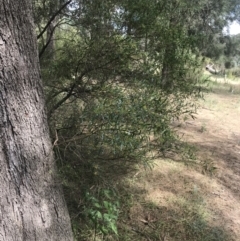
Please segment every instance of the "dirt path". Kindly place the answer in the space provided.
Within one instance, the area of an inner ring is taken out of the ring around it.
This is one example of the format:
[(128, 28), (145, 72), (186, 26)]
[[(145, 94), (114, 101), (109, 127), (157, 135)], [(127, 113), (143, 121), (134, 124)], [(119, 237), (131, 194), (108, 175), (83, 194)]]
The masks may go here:
[(202, 161), (206, 163), (206, 171), (210, 172), (214, 172), (216, 167), (216, 172), (213, 178), (208, 182), (210, 193), (208, 193), (206, 198), (209, 207), (214, 215), (214, 219), (216, 224), (224, 226), (227, 230), (231, 232), (236, 241), (240, 240), (240, 95), (235, 95), (226, 91), (225, 94), (222, 90), (221, 93), (211, 93), (206, 95), (205, 101), (201, 103), (201, 107), (198, 112), (197, 119), (193, 121), (188, 121), (181, 127), (180, 132), (184, 133), (186, 140), (198, 148), (197, 157)]

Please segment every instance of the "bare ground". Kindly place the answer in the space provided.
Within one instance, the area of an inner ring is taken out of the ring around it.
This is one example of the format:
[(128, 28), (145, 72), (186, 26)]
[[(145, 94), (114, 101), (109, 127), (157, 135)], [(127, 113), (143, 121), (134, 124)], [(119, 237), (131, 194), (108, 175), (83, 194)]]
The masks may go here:
[(196, 120), (187, 122), (180, 130), (185, 136), (187, 141), (195, 145), (198, 150), (198, 158), (203, 161), (206, 160), (206, 165), (209, 164), (209, 168), (216, 167), (216, 173), (209, 184), (210, 190), (206, 198), (211, 210), (215, 215), (215, 221), (231, 231), (236, 241), (240, 239), (240, 96), (227, 92), (225, 93), (213, 93), (206, 95), (205, 100), (201, 105)]

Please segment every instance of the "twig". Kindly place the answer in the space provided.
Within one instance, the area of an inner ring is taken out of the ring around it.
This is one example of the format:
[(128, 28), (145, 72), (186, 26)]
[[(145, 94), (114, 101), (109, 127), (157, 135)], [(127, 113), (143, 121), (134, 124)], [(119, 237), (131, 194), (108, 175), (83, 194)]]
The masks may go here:
[(45, 32), (49, 26), (58, 14), (70, 3), (71, 3), (72, 0), (70, 0), (68, 1), (60, 7), (60, 9), (54, 13), (52, 17), (51, 17), (46, 25), (42, 31), (38, 34), (37, 39), (39, 39)]

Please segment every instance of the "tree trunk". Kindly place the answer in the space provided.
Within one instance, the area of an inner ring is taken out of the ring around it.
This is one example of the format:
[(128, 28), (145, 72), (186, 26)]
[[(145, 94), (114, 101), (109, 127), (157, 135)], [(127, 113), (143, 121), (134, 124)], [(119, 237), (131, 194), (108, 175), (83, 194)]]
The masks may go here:
[[(55, 53), (55, 28), (57, 24), (59, 17), (59, 15), (58, 14), (50, 24), (47, 29), (47, 35), (46, 44), (48, 44), (47, 47), (47, 57), (49, 61), (54, 61)], [(49, 19), (55, 14), (60, 7), (60, 3), (59, 0), (51, 0), (49, 8)]]
[(3, 241), (52, 241), (73, 240), (69, 216), (63, 196), (60, 185), (56, 178), (56, 171), (45, 110), (42, 86), (40, 79), (37, 47), (32, 17), (30, 0), (3, 0), (0, 4), (0, 184), (1, 188), (0, 195), (0, 240)]

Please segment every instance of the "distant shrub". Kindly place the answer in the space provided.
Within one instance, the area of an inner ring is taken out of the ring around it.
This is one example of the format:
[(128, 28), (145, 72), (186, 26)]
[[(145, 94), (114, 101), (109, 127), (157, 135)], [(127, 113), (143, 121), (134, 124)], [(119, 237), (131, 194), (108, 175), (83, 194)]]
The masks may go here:
[(224, 64), (226, 69), (229, 69), (233, 67), (234, 65), (235, 64), (230, 61), (226, 61)]
[(236, 67), (232, 69), (231, 68), (232, 75), (236, 77), (240, 77), (240, 67)]

